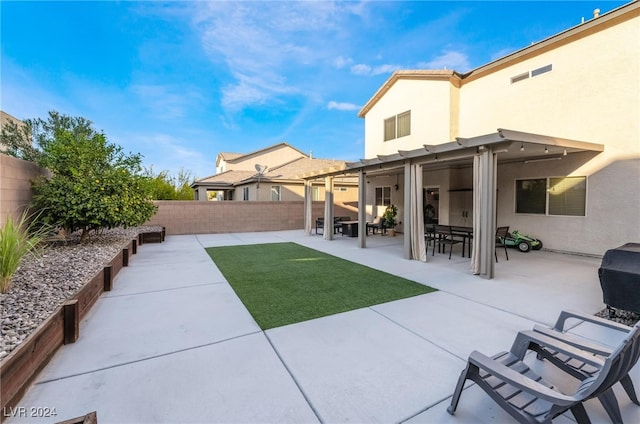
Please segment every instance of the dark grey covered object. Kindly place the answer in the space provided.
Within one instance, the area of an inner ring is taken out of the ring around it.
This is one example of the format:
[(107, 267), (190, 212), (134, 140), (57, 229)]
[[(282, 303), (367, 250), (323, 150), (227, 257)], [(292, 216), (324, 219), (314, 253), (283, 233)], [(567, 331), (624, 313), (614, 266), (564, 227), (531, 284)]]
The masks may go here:
[(603, 293), (603, 301), (607, 306), (634, 312), (640, 313), (640, 243), (628, 243), (617, 248), (608, 250), (605, 254), (598, 272), (601, 286)]

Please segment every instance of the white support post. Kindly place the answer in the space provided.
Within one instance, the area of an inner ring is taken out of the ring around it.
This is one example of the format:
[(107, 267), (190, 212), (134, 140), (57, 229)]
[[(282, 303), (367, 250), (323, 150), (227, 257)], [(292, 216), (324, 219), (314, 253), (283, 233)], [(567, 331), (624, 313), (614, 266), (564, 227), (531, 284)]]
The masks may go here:
[(362, 168), (359, 170), (358, 205), (358, 242), (360, 248), (366, 248), (366, 187), (365, 174)]
[(334, 200), (333, 185), (334, 177), (325, 177), (325, 207), (324, 214), (323, 237), (326, 240), (333, 240), (334, 232)]

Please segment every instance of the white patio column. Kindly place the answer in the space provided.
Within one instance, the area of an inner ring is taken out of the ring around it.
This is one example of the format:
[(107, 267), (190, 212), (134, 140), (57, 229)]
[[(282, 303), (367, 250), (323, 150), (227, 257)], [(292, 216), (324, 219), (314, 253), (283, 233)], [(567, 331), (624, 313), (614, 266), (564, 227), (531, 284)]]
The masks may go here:
[(304, 230), (306, 236), (312, 236), (312, 211), (313, 207), (312, 202), (313, 198), (312, 191), (312, 182), (309, 180), (305, 180), (304, 183)]
[(358, 243), (360, 248), (366, 248), (366, 188), (365, 173), (361, 168), (359, 171), (358, 188)]
[(404, 233), (404, 255), (405, 259), (412, 259), (411, 248), (411, 235), (412, 231), (411, 226), (411, 208), (414, 207), (411, 201), (411, 165), (408, 160), (404, 165), (404, 198), (403, 221), (404, 225), (403, 229)]
[(479, 155), (474, 158), (474, 207), (480, 206), (478, 210), (474, 209), (474, 249), (472, 259), (472, 272), (484, 278), (491, 279), (494, 275), (494, 258), (496, 223), (497, 156), (490, 147), (481, 148)]
[(325, 177), (325, 205), (324, 216), (323, 235), (323, 239), (328, 240), (333, 240), (334, 230), (334, 215), (333, 211), (334, 195), (333, 191), (334, 189), (333, 185), (334, 179), (333, 177)]

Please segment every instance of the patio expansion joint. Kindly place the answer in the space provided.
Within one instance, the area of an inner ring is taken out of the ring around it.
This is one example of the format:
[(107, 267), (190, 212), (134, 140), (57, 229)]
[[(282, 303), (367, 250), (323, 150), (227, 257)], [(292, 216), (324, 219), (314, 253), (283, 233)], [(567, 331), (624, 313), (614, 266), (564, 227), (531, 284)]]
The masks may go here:
[(261, 333), (261, 330), (255, 331), (228, 338), (185, 348), (150, 356), (134, 360), (111, 365), (90, 370), (35, 382), (34, 385), (40, 385), (76, 377), (121, 367), (159, 358), (170, 356), (176, 354), (206, 347), (212, 346), (226, 342)]
[(226, 281), (217, 281), (215, 282), (189, 285), (178, 287), (167, 288), (154, 290), (150, 290), (138, 292), (131, 293), (113, 294), (106, 293), (101, 297), (106, 299), (122, 297), (134, 296), (155, 293), (180, 290), (208, 286), (216, 285), (221, 284), (226, 284)]
[(265, 330), (263, 333), (266, 339), (271, 346), (274, 352), (278, 358), (296, 386), (305, 400), (320, 423), (325, 424), (325, 422), (313, 404), (311, 400), (307, 395), (301, 385), (298, 381), (295, 376), (286, 363), (269, 337)]

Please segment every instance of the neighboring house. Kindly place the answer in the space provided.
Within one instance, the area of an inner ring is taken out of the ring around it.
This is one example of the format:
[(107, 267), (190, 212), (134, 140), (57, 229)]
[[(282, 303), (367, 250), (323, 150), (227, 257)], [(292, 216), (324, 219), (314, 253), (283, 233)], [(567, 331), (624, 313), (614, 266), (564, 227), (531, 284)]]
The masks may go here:
[[(422, 217), (420, 221), (473, 227), (483, 249), (480, 268), (473, 271), (489, 278), (493, 275), (493, 236), (496, 226), (508, 226), (539, 237), (550, 250), (599, 255), (626, 242), (640, 242), (640, 31), (640, 4), (637, 0), (464, 74), (446, 70), (408, 70), (394, 72), (361, 110), (359, 116), (365, 119), (365, 160), (348, 165), (342, 172), (359, 173), (364, 191), (360, 196), (360, 221), (369, 220), (391, 202), (399, 207), (399, 230), (405, 232), (405, 256), (425, 260), (421, 253), (410, 245), (422, 238), (422, 223), (412, 219), (412, 212)], [(419, 185), (415, 193), (409, 185), (413, 182)], [(362, 231), (359, 245), (365, 246)]]
[[(207, 192), (216, 192), (215, 200), (256, 201), (301, 201), (305, 198), (303, 175), (323, 170), (328, 171), (346, 166), (344, 161), (312, 158), (286, 143), (280, 143), (248, 154), (228, 153), (219, 153), (216, 162), (217, 174), (195, 181), (191, 186), (196, 192), (197, 200), (208, 200)], [(336, 180), (335, 202), (357, 202), (357, 180), (352, 177), (344, 177)], [(311, 186), (313, 200), (324, 200), (324, 187), (317, 184)]]
[[(18, 125), (19, 126), (23, 126), (24, 124), (22, 121), (7, 113), (1, 110), (0, 111), (0, 129), (4, 127), (8, 122), (12, 121)], [(0, 143), (0, 152), (5, 152), (8, 148)]]

